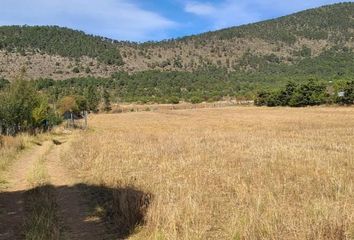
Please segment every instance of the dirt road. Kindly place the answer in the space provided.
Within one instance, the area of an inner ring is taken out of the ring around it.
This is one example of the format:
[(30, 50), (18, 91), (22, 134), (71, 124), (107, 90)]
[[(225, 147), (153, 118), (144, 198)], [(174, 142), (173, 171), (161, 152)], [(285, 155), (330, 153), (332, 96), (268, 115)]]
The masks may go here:
[(58, 216), (60, 220), (60, 239), (66, 239), (75, 240), (79, 239), (92, 240), (97, 240), (104, 239), (104, 234), (105, 230), (102, 222), (98, 219), (90, 216), (88, 205), (78, 187), (79, 181), (72, 176), (63, 166), (60, 160), (60, 154), (64, 152), (69, 143), (67, 138), (52, 141), (48, 141), (25, 152), (12, 166), (8, 172), (7, 179), (9, 183), (7, 189), (0, 193), (0, 240), (13, 240), (26, 239), (26, 233), (24, 227), (26, 215), (25, 211), (24, 194), (29, 191), (32, 187), (28, 181), (29, 174), (34, 165), (39, 158), (44, 159), (46, 171), (49, 176), (49, 184), (53, 186), (55, 190), (55, 200), (58, 206)]

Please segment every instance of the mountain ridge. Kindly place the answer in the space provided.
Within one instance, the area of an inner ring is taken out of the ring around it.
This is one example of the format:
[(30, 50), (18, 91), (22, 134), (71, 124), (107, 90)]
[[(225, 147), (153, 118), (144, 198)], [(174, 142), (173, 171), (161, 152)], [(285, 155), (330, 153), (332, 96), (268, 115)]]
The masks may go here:
[(107, 38), (85, 34), (84, 32), (56, 26), (10, 26), (0, 27), (0, 73), (3, 78), (13, 79), (25, 67), (28, 79), (43, 78), (63, 79), (87, 76), (108, 77), (115, 72), (122, 71), (130, 73), (149, 70), (166, 71), (185, 71), (190, 72), (207, 67), (214, 67), (223, 68), (230, 72), (240, 72), (259, 71), (267, 64), (292, 65), (298, 64), (305, 60), (316, 58), (333, 49), (340, 47), (352, 50), (354, 46), (354, 2), (347, 2), (311, 9), (274, 19), (219, 30), (186, 37), (155, 42), (138, 43), (114, 40)]

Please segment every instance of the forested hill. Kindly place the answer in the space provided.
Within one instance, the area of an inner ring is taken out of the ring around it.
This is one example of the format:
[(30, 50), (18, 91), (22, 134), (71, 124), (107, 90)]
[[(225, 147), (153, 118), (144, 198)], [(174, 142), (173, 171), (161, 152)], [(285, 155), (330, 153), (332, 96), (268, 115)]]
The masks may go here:
[(354, 3), (338, 3), (340, 4), (330, 5), (314, 9), (311, 9), (287, 16), (275, 19), (238, 27), (234, 27), (212, 32), (202, 34), (191, 37), (186, 37), (185, 40), (195, 39), (201, 41), (207, 41), (213, 38), (225, 40), (235, 38), (257, 38), (272, 42), (277, 41), (289, 44), (294, 44), (299, 38), (303, 38), (315, 40), (323, 40), (338, 43), (348, 41), (353, 39), (354, 19)]
[(46, 53), (50, 55), (59, 55), (65, 57), (79, 58), (85, 56), (96, 58), (100, 61), (109, 65), (115, 64), (119, 66), (123, 64), (120, 54), (116, 47), (111, 40), (100, 37), (85, 34), (84, 32), (72, 30), (67, 28), (63, 28), (56, 26), (45, 26), (41, 27), (37, 26), (33, 27), (27, 26), (4, 26), (0, 28), (0, 48), (10, 52), (16, 51), (24, 55), (28, 51), (42, 53)]
[[(177, 39), (158, 42), (151, 42), (140, 44), (115, 41), (95, 36), (88, 35), (82, 32), (54, 26), (37, 27), (21, 26), (12, 26), (0, 27), (0, 75), (7, 79), (13, 79), (25, 67), (28, 77), (33, 79), (40, 78), (63, 79), (88, 76), (103, 77), (110, 77), (114, 72), (122, 71), (130, 73), (149, 70), (162, 71), (193, 72), (208, 68), (216, 68), (223, 69), (228, 72), (236, 72), (240, 74), (260, 73), (265, 74), (281, 73), (286, 75), (295, 74), (309, 74), (316, 75), (326, 73), (327, 77), (336, 74), (344, 75), (351, 71), (351, 61), (354, 57), (354, 3), (341, 3), (308, 10), (272, 20)], [(311, 70), (308, 64), (312, 64)]]

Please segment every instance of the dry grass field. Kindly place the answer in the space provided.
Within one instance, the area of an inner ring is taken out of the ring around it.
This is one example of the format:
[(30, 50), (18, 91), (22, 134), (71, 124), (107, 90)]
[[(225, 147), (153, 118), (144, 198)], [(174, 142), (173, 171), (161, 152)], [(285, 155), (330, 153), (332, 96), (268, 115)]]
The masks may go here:
[(26, 134), (23, 134), (16, 137), (4, 136), (0, 136), (0, 193), (6, 182), (4, 175), (8, 167), (21, 152), (27, 148), (34, 144), (32, 143), (37, 141), (39, 140), (34, 137), (30, 136)]
[[(137, 113), (93, 116), (90, 122), (93, 130), (81, 135), (71, 146), (71, 151), (62, 156), (68, 167), (73, 170), (88, 183), (121, 189), (136, 189), (147, 194), (151, 199), (146, 211), (139, 209), (144, 216), (144, 225), (139, 227), (129, 238), (134, 239), (354, 239), (354, 108), (305, 108), (301, 109), (240, 107), (241, 108), (207, 109)], [(129, 201), (129, 192), (118, 191), (115, 195), (110, 215), (127, 215), (138, 212), (132, 210), (132, 200), (141, 201), (133, 196)], [(136, 203), (134, 207), (147, 206)], [(126, 221), (135, 216), (126, 216)]]

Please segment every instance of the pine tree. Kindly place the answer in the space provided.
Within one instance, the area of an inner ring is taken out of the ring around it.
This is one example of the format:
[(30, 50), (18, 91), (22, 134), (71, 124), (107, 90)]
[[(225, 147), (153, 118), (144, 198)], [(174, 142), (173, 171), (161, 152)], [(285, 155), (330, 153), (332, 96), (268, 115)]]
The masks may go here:
[(110, 95), (108, 91), (105, 88), (104, 90), (103, 95), (104, 111), (108, 112), (112, 110), (111, 105), (110, 99)]
[(88, 111), (89, 110), (95, 112), (99, 111), (98, 110), (98, 106), (100, 101), (100, 98), (98, 94), (96, 86), (91, 85), (86, 89), (85, 93), (85, 97), (87, 100)]

